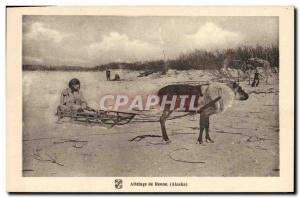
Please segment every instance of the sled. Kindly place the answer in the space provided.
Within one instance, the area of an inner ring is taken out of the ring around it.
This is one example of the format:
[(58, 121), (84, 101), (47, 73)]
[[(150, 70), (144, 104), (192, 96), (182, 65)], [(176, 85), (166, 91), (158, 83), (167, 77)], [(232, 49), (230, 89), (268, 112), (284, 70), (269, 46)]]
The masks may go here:
[(211, 84), (210, 83), (209, 81), (197, 81), (187, 80), (189, 81), (184, 81), (172, 82), (168, 84), (173, 84), (171, 85), (176, 84), (174, 85), (178, 84), (182, 84), (195, 85), (207, 86)]
[(78, 111), (64, 110), (59, 106), (58, 105), (57, 111), (58, 121), (59, 121), (64, 118), (69, 118), (73, 121), (79, 123), (84, 123), (92, 125), (98, 125), (108, 127), (112, 127), (116, 125), (123, 125), (127, 124), (134, 118), (136, 114), (132, 113), (113, 111), (96, 110)]

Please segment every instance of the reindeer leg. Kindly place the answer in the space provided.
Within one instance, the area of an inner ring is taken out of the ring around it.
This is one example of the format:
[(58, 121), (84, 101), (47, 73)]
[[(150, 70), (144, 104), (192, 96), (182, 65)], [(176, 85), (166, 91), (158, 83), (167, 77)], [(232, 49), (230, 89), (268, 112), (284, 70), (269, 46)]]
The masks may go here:
[(206, 117), (205, 119), (206, 116), (204, 114), (200, 114), (200, 124), (199, 122), (200, 126), (199, 137), (198, 136), (197, 144), (202, 144), (203, 142), (202, 138), (204, 129), (205, 129), (205, 121)]
[(214, 141), (210, 138), (209, 133), (209, 124), (208, 122), (208, 126), (205, 127), (205, 132), (206, 130), (205, 136), (206, 141), (205, 139), (205, 141), (209, 143), (214, 143)]
[(171, 111), (164, 111), (161, 117), (160, 118), (161, 129), (162, 133), (163, 141), (166, 143), (170, 143), (170, 141), (167, 134), (166, 130), (165, 123), (167, 119), (170, 115), (173, 112)]
[(214, 143), (214, 141), (210, 138), (209, 131), (209, 118), (208, 116), (207, 121), (205, 128), (206, 134), (205, 138), (207, 143)]
[(196, 144), (202, 144), (203, 142), (202, 138), (204, 129), (203, 125), (202, 127), (200, 123), (200, 130), (198, 139)]

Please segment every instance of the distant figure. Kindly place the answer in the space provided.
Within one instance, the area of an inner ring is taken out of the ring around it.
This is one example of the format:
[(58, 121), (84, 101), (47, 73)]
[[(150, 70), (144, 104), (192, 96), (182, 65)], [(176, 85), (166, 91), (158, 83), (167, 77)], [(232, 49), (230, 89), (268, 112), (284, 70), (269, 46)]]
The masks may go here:
[(254, 74), (254, 79), (251, 86), (254, 87), (258, 87), (259, 83), (259, 79), (261, 75), (259, 74), (257, 68)]
[(110, 81), (110, 70), (106, 69), (106, 75), (107, 81)]
[(113, 80), (114, 81), (119, 81), (120, 79), (120, 78), (119, 74), (115, 74), (115, 76)]
[(87, 109), (88, 108), (87, 103), (83, 96), (82, 92), (80, 90), (80, 82), (78, 79), (74, 78), (69, 82), (69, 87), (63, 90), (61, 94), (60, 101), (60, 108), (64, 111), (82, 111)]

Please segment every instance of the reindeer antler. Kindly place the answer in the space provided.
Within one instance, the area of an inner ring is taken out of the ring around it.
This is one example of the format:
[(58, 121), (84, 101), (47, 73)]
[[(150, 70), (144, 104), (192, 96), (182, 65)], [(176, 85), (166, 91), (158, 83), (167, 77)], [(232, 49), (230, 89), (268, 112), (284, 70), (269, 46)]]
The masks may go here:
[(218, 78), (225, 78), (226, 80), (227, 85), (230, 81), (230, 78), (232, 78), (232, 76), (226, 67), (222, 66), (219, 64), (217, 64), (218, 69), (217, 70), (215, 73), (213, 73), (214, 76)]

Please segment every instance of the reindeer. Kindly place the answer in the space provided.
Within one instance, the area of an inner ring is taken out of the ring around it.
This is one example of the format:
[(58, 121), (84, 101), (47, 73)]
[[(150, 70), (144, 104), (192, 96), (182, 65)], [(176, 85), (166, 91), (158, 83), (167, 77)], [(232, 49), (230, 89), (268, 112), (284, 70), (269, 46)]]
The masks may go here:
[[(160, 105), (162, 105), (162, 100), (165, 95), (168, 98), (173, 98), (173, 96), (184, 95), (189, 97), (187, 101), (185, 106), (190, 105), (191, 100), (191, 96), (196, 96), (195, 104), (198, 108), (206, 105), (206, 108), (200, 108), (200, 111), (194, 111), (200, 114), (200, 131), (199, 136), (197, 141), (198, 145), (203, 143), (202, 138), (204, 130), (206, 131), (205, 138), (208, 143), (214, 143), (209, 134), (209, 119), (211, 115), (224, 111), (228, 107), (230, 106), (233, 99), (240, 100), (247, 100), (249, 96), (236, 82), (227, 82), (227, 85), (221, 84), (195, 85), (178, 84), (165, 86), (158, 91), (158, 95), (160, 99)], [(170, 143), (166, 130), (165, 124), (167, 119), (171, 114), (172, 112), (177, 110), (180, 105), (180, 101), (176, 100), (175, 104), (172, 110), (169, 105), (164, 106), (162, 114), (160, 118), (160, 122), (162, 134), (163, 141), (166, 143)], [(183, 112), (190, 112), (187, 108), (185, 111)], [(197, 102), (200, 101), (200, 103)]]

